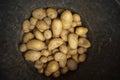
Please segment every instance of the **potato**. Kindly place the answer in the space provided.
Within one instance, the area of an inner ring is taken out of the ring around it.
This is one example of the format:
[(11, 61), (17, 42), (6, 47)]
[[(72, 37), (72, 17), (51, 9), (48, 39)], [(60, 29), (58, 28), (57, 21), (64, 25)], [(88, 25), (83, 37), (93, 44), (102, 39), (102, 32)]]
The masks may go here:
[(52, 21), (51, 20), (49, 17), (45, 17), (43, 20), (45, 21), (43, 22), (46, 22), (48, 26), (50, 26)]
[(51, 73), (55, 72), (59, 69), (59, 65), (57, 61), (50, 61), (49, 63), (48, 61), (47, 71)]
[(78, 46), (78, 36), (76, 34), (72, 33), (71, 32), (68, 36), (68, 43), (71, 49), (76, 49)]
[(53, 73), (53, 77), (57, 78), (58, 77), (60, 76), (60, 71), (58, 69), (57, 71)]
[(81, 20), (80, 16), (78, 15), (80, 14), (73, 14), (73, 21), (77, 22)]
[(54, 60), (54, 58), (51, 54), (51, 56), (48, 56), (48, 61)]
[(49, 70), (45, 70), (45, 74), (47, 77), (51, 75), (53, 73), (48, 71)]
[(24, 33), (29, 32), (30, 31), (29, 26), (30, 28), (30, 24), (29, 20), (24, 20), (23, 24), (22, 25)]
[(37, 60), (41, 57), (41, 53), (37, 51), (29, 50), (31, 51), (27, 51), (24, 56), (25, 58), (25, 60), (33, 62)]
[(45, 9), (41, 8), (39, 8), (37, 9), (32, 12), (32, 16), (37, 19), (42, 20), (45, 16), (46, 18), (46, 13)]
[(60, 46), (59, 49), (62, 53), (67, 54), (68, 50), (67, 46), (63, 44), (63, 45)]
[(44, 35), (45, 39), (51, 39), (52, 38), (52, 34), (51, 30), (46, 30), (45, 32), (44, 30)]
[(43, 33), (37, 30), (35, 30), (34, 33), (36, 39), (43, 41), (45, 41), (45, 37), (44, 37)]
[(37, 19), (33, 17), (31, 17), (30, 20), (30, 24), (35, 26), (38, 20), (39, 19)]
[(41, 53), (42, 55), (47, 57), (48, 56), (52, 54), (47, 50), (42, 50)]
[(48, 58), (43, 56), (43, 57), (40, 58), (40, 62), (45, 63), (48, 61)]
[(71, 58), (73, 56), (70, 54), (68, 54), (66, 55), (67, 59)]
[(31, 32), (29, 32), (27, 33), (23, 36), (23, 42), (26, 43), (35, 37), (34, 36)]
[(69, 40), (67, 38), (69, 32), (67, 31), (69, 30), (62, 30), (62, 31), (61, 35), (60, 35), (63, 40), (65, 41)]
[(64, 66), (66, 67), (61, 68), (61, 73), (64, 74), (68, 72), (68, 67)]
[(49, 29), (49, 27), (46, 22), (42, 21), (38, 21), (36, 25), (36, 27), (37, 27), (39, 31), (43, 32), (48, 29)]
[(82, 26), (82, 22), (80, 21), (76, 22), (77, 24), (77, 26)]
[(35, 28), (35, 25), (30, 25), (29, 29), (32, 30)]
[(45, 43), (39, 40), (34, 39), (30, 41), (27, 43), (27, 48), (30, 49), (35, 50), (39, 50), (46, 49), (46, 47)]
[(54, 53), (59, 52), (59, 49), (54, 49), (50, 52), (53, 54), (56, 54)]
[(73, 59), (69, 59), (67, 62), (67, 66), (69, 70), (73, 71), (77, 69), (77, 64)]
[(37, 69), (42, 69), (43, 67), (43, 63), (38, 60), (36, 61), (35, 62), (34, 67)]
[(61, 19), (63, 26), (64, 29), (69, 29), (70, 28), (72, 24), (73, 18), (71, 11), (67, 10), (65, 10), (61, 15)]
[(82, 47), (78, 48), (78, 54), (83, 54), (88, 50), (85, 48)]
[(52, 23), (52, 30), (53, 34), (55, 37), (59, 37), (62, 31), (62, 24), (61, 20), (57, 19), (54, 19)]
[(44, 73), (44, 68), (40, 68), (42, 69), (38, 69), (39, 74), (40, 73)]
[(72, 27), (76, 28), (75, 27), (77, 26), (77, 22), (72, 21), (74, 22), (72, 22)]
[(57, 16), (57, 11), (56, 10), (52, 8), (48, 8), (47, 11), (47, 16), (51, 18), (52, 19), (56, 18)]
[(27, 49), (26, 44), (21, 44), (19, 49), (20, 49), (21, 52), (25, 52)]
[(69, 32), (74, 33), (74, 28), (72, 27), (68, 29)]
[(83, 54), (79, 55), (79, 59), (78, 57), (79, 61), (80, 62), (84, 62), (86, 59), (86, 54)]
[(77, 49), (69, 49), (67, 54), (74, 55), (78, 54), (77, 53)]
[(91, 45), (91, 43), (89, 42), (90, 41), (85, 38), (79, 38), (78, 45), (85, 48), (89, 48)]
[(55, 38), (51, 40), (50, 41), (48, 45), (48, 50), (50, 51), (58, 47), (63, 44), (63, 40), (59, 38)]
[(72, 56), (72, 59), (78, 63), (79, 62), (78, 58), (78, 54), (76, 54)]
[(75, 33), (80, 36), (80, 35), (84, 35), (87, 34), (88, 30), (87, 28), (83, 27), (77, 27)]

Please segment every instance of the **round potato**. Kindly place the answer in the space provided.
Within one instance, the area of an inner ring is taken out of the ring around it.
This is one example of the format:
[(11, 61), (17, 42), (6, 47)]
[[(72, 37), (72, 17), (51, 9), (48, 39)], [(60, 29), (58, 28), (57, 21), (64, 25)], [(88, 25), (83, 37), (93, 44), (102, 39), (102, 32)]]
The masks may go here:
[(43, 68), (43, 63), (38, 60), (36, 61), (35, 62), (34, 66), (36, 69), (40, 69)]
[(73, 14), (73, 21), (77, 22), (81, 20), (80, 16), (77, 14)]
[(67, 54), (68, 50), (67, 46), (63, 44), (63, 45), (60, 46), (59, 49), (62, 53)]
[(21, 52), (25, 52), (27, 49), (26, 44), (21, 44), (20, 46), (20, 50)]
[(78, 57), (79, 62), (84, 62), (86, 59), (86, 54), (83, 54), (79, 55), (79, 59)]
[(45, 63), (48, 61), (48, 58), (44, 56), (40, 58), (40, 62)]
[(77, 64), (73, 59), (69, 59), (67, 62), (67, 66), (69, 70), (73, 71), (77, 69)]
[(31, 17), (30, 20), (30, 24), (35, 26), (38, 20), (39, 19), (37, 19), (33, 17)]
[(51, 30), (46, 30), (45, 32), (44, 30), (44, 35), (45, 39), (51, 39), (52, 38), (52, 34)]
[(78, 54), (83, 54), (88, 50), (85, 48), (82, 47), (78, 48)]
[(60, 35), (63, 40), (66, 41), (68, 40), (68, 32), (69, 34), (68, 30), (62, 30), (62, 31), (61, 35)]
[(27, 33), (23, 36), (23, 42), (26, 43), (35, 37), (34, 36), (31, 32), (29, 32)]
[(51, 20), (49, 17), (47, 17), (43, 19), (47, 24), (48, 25), (50, 26), (52, 21)]
[(48, 8), (47, 11), (47, 16), (51, 18), (52, 19), (56, 18), (57, 16), (57, 11), (56, 10), (52, 8)]

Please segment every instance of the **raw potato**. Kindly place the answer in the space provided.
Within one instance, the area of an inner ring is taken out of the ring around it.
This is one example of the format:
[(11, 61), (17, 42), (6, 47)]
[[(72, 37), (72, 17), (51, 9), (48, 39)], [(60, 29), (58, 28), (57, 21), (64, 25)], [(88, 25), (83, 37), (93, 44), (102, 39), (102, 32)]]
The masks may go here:
[(62, 68), (61, 71), (62, 74), (66, 74), (68, 71), (68, 66), (67, 68), (66, 66)]
[(68, 54), (66, 55), (67, 59), (68, 59), (72, 57), (70, 54)]
[(34, 33), (36, 39), (43, 41), (45, 40), (43, 33), (39, 32), (41, 31), (35, 30)]
[(77, 64), (73, 59), (69, 59), (67, 62), (67, 66), (69, 69), (69, 70), (73, 71), (77, 69)]
[(42, 21), (38, 21), (36, 25), (36, 27), (37, 27), (39, 31), (43, 32), (48, 29), (49, 29), (49, 27), (46, 22)]
[(56, 10), (52, 8), (48, 8), (47, 11), (47, 16), (51, 18), (52, 19), (56, 18), (57, 16), (57, 11)]
[(23, 36), (23, 42), (26, 43), (35, 37), (34, 36), (31, 32), (29, 32), (27, 33)]
[(40, 73), (44, 73), (44, 69), (42, 68), (40, 69), (38, 69), (39, 74)]
[(30, 27), (30, 30), (33, 30), (35, 27), (35, 25), (30, 25), (29, 29)]
[(32, 16), (35, 18), (40, 20), (44, 18), (45, 16), (46, 18), (46, 13), (45, 9), (41, 8), (37, 9), (32, 12)]
[(40, 69), (43, 68), (43, 63), (38, 60), (36, 61), (35, 62), (34, 66), (36, 69)]
[(37, 19), (33, 17), (31, 18), (30, 19), (30, 24), (35, 26), (38, 20), (39, 19)]
[(20, 50), (21, 52), (25, 52), (27, 49), (26, 44), (21, 44), (20, 46)]
[(77, 22), (72, 21), (74, 22), (72, 22), (72, 27), (76, 28), (75, 27), (77, 26)]
[(76, 22), (77, 24), (77, 26), (82, 26), (82, 22), (80, 21)]
[(59, 49), (62, 53), (67, 54), (68, 50), (67, 46), (63, 44), (63, 45), (60, 46)]
[(48, 56), (51, 54), (48, 50), (42, 50), (41, 53), (42, 55), (47, 57)]
[(52, 73), (46, 70), (45, 69), (45, 74), (46, 76), (50, 76)]
[(46, 47), (45, 43), (39, 40), (34, 39), (30, 41), (27, 43), (27, 48), (30, 49), (35, 50), (39, 50), (46, 49)]
[(76, 34), (82, 36), (80, 35), (84, 35), (87, 34), (88, 30), (87, 28), (81, 27), (77, 27), (75, 32)]
[(78, 54), (76, 54), (72, 56), (72, 59), (78, 63), (79, 62), (78, 58)]
[(78, 57), (79, 61), (80, 62), (84, 62), (86, 59), (86, 54), (83, 54), (79, 55), (79, 59)]
[(58, 47), (63, 44), (63, 40), (60, 38), (55, 38), (51, 40), (50, 41), (48, 45), (48, 50), (50, 51)]
[(52, 23), (52, 30), (53, 34), (55, 37), (59, 37), (62, 31), (62, 23), (60, 19), (54, 19)]
[(49, 60), (48, 59), (47, 57), (41, 57), (40, 60), (40, 62), (45, 63)]
[(49, 17), (45, 17), (47, 18), (44, 18), (44, 20), (47, 24), (48, 25), (50, 26), (52, 21), (51, 20)]
[(77, 22), (81, 20), (80, 16), (77, 14), (73, 14), (73, 21)]
[(52, 38), (52, 34), (51, 30), (46, 30), (45, 32), (44, 30), (44, 35), (45, 39), (51, 39)]
[(78, 36), (76, 34), (72, 33), (71, 32), (68, 36), (68, 43), (71, 49), (77, 49), (78, 45)]
[(22, 25), (23, 26), (23, 30), (25, 33), (30, 31), (29, 26), (30, 28), (30, 24), (29, 20), (25, 20)]
[(76, 55), (77, 53), (77, 49), (69, 49), (68, 54), (72, 55)]
[(24, 58), (28, 61), (29, 61), (33, 62), (37, 60), (41, 57), (41, 53), (37, 51), (29, 50), (31, 51), (27, 51), (24, 56), (26, 57)]
[(74, 33), (74, 28), (72, 27), (68, 29), (69, 32)]
[(78, 45), (85, 48), (89, 48), (91, 45), (91, 43), (89, 42), (90, 41), (85, 38), (79, 38)]
[(57, 71), (53, 73), (53, 77), (57, 78), (58, 77), (60, 76), (60, 71), (58, 69)]
[(48, 56), (48, 61), (50, 61), (54, 59), (54, 57), (52, 56)]
[(68, 33), (68, 30), (62, 30), (61, 37), (64, 41), (65, 41), (69, 40), (67, 39), (69, 31)]
[(78, 54), (82, 54), (86, 52), (88, 50), (85, 48), (81, 47), (79, 48), (78, 49)]
[(59, 49), (55, 49), (51, 51), (52, 54), (56, 54), (54, 53), (59, 52)]

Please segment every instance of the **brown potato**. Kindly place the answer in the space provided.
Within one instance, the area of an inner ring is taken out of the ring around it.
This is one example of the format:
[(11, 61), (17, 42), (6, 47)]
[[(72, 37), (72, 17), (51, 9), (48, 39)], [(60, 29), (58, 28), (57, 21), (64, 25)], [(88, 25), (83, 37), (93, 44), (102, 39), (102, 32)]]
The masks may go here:
[(82, 47), (78, 48), (78, 54), (83, 54), (88, 50), (85, 48)]
[(54, 60), (54, 59), (53, 55), (49, 56), (48, 57), (48, 61)]
[(76, 34), (72, 33), (71, 32), (68, 36), (68, 43), (71, 49), (77, 49), (78, 45), (78, 36)]
[(59, 38), (55, 38), (51, 40), (50, 41), (48, 45), (48, 49), (49, 51), (53, 50), (63, 44), (63, 40)]
[(76, 22), (77, 24), (77, 26), (82, 26), (82, 22), (80, 21)]
[(64, 66), (66, 67), (61, 68), (61, 72), (62, 74), (66, 74), (68, 71), (68, 67)]
[(27, 50), (26, 44), (21, 44), (19, 50), (20, 48), (21, 53), (22, 52), (28, 51)]
[(44, 35), (45, 39), (51, 39), (52, 38), (52, 34), (51, 30), (46, 30), (45, 32), (44, 30)]
[(51, 75), (53, 73), (48, 71), (49, 70), (45, 70), (45, 74), (47, 77)]
[(72, 57), (72, 55), (68, 54), (66, 55), (67, 59), (68, 59)]
[(59, 52), (59, 49), (54, 49), (50, 52), (53, 54), (56, 54), (54, 53)]
[(53, 73), (53, 77), (57, 78), (58, 77), (60, 76), (60, 71), (58, 69), (57, 71)]
[(73, 21), (77, 22), (81, 20), (80, 15), (78, 14), (73, 14)]
[(44, 56), (43, 55), (40, 59), (40, 62), (45, 63), (48, 61), (48, 58)]
[(77, 64), (73, 59), (69, 59), (67, 62), (67, 66), (69, 70), (73, 71), (77, 69)]
[(48, 25), (50, 26), (52, 21), (51, 20), (49, 17), (46, 17), (43, 19), (47, 24)]
[(36, 69), (40, 69), (43, 68), (43, 63), (38, 60), (36, 61), (35, 62), (34, 66)]
[(39, 9), (35, 9), (32, 13), (32, 16), (35, 18), (40, 20), (44, 18), (45, 16), (46, 18), (46, 13), (45, 9), (41, 8), (37, 8)]
[(63, 45), (60, 46), (59, 49), (62, 53), (67, 54), (68, 50), (67, 46), (63, 44)]
[(52, 30), (53, 34), (55, 37), (59, 37), (62, 31), (62, 24), (61, 20), (57, 19), (54, 19), (52, 23)]
[(38, 30), (34, 30), (34, 34), (36, 39), (43, 41), (45, 41), (45, 37), (44, 37), (43, 33)]
[(27, 48), (30, 49), (35, 50), (39, 50), (46, 49), (46, 47), (45, 43), (39, 40), (34, 39), (30, 41), (27, 43)]
[(26, 43), (35, 37), (34, 36), (31, 32), (27, 32), (29, 33), (24, 34), (23, 38), (23, 42)]
[(42, 69), (38, 69), (39, 74), (40, 73), (44, 73), (44, 68), (40, 68)]
[(77, 27), (75, 33), (80, 36), (83, 35), (87, 34), (88, 30), (87, 28), (83, 27)]
[(86, 59), (86, 54), (83, 54), (79, 55), (79, 59), (78, 57), (79, 61), (80, 62), (84, 62)]
[(91, 45), (91, 43), (89, 42), (90, 41), (85, 38), (79, 38), (78, 45), (85, 48), (89, 48)]
[(68, 29), (69, 32), (74, 33), (74, 28), (72, 27)]
[(29, 26), (30, 28), (30, 24), (29, 20), (24, 20), (23, 25), (22, 23), (23, 30), (25, 33), (30, 31)]
[(24, 56), (27, 61), (29, 61), (33, 62), (37, 60), (41, 57), (41, 53), (37, 51), (29, 50), (31, 51), (27, 51)]
[(68, 35), (68, 32), (69, 34), (68, 30), (62, 30), (62, 31), (61, 35), (60, 35), (63, 40), (65, 41), (69, 40), (67, 39)]
[(77, 49), (69, 49), (67, 54), (74, 55), (78, 54), (77, 53)]
[(42, 55), (47, 57), (48, 56), (52, 54), (47, 50), (42, 50), (41, 53)]
[(75, 27), (77, 26), (77, 22), (72, 21), (74, 22), (72, 22), (72, 27), (76, 28)]
[(52, 19), (56, 18), (57, 16), (57, 11), (56, 10), (52, 8), (48, 8), (47, 11), (47, 16), (51, 18)]
[(39, 19), (37, 19), (33, 17), (31, 17), (30, 20), (30, 24), (35, 26), (38, 20)]
[(78, 63), (79, 62), (78, 58), (78, 54), (76, 54), (72, 56), (72, 59)]

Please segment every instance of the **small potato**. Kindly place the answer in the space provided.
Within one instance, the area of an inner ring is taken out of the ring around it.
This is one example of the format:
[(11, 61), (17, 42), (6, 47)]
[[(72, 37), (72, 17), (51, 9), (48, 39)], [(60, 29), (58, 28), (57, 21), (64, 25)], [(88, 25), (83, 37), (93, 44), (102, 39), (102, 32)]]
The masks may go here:
[(48, 71), (48, 70), (45, 70), (45, 76), (47, 76), (47, 77), (51, 75), (53, 73)]
[(63, 45), (60, 46), (59, 49), (62, 53), (67, 54), (68, 50), (67, 46), (63, 44)]
[(43, 41), (45, 41), (45, 37), (44, 37), (43, 33), (39, 32), (41, 31), (35, 30), (34, 33), (36, 39)]
[(26, 44), (21, 44), (19, 49), (20, 49), (21, 52), (25, 52), (27, 49)]
[(78, 36), (76, 34), (72, 33), (71, 32), (68, 36), (68, 43), (71, 49), (76, 49), (78, 46)]
[(54, 60), (54, 57), (52, 56), (48, 56), (48, 61)]
[(74, 28), (72, 27), (68, 29), (69, 32), (74, 33)]
[(29, 32), (27, 33), (23, 36), (23, 42), (26, 43), (35, 37), (34, 36), (31, 32)]
[(64, 41), (65, 41), (69, 40), (67, 38), (69, 32), (67, 31), (69, 30), (62, 30), (61, 37)]
[(43, 68), (43, 63), (38, 60), (36, 61), (35, 62), (34, 66), (36, 69), (40, 69)]
[(78, 45), (85, 48), (89, 48), (91, 45), (91, 43), (89, 42), (90, 41), (85, 38), (79, 38)]
[(84, 35), (87, 34), (88, 30), (87, 28), (83, 27), (77, 27), (75, 33), (80, 36), (80, 35)]
[(48, 61), (47, 71), (51, 73), (55, 72), (59, 69), (59, 65), (57, 61), (50, 61), (49, 63)]
[(48, 56), (52, 54), (47, 50), (42, 50), (41, 53), (42, 55), (47, 57)]
[(82, 22), (80, 21), (76, 22), (77, 24), (77, 26), (82, 26)]
[(57, 11), (56, 10), (52, 8), (48, 8), (47, 11), (47, 16), (52, 19), (56, 18), (57, 16)]
[(50, 41), (48, 45), (48, 49), (49, 51), (53, 50), (63, 44), (63, 40), (59, 38), (55, 38), (51, 40)]
[(83, 54), (88, 50), (85, 48), (82, 47), (78, 48), (78, 54)]
[(65, 10), (63, 9), (59, 9), (57, 10), (58, 14), (60, 14)]
[(37, 19), (33, 17), (31, 17), (30, 20), (30, 24), (35, 26), (38, 20), (39, 19)]
[(77, 53), (77, 49), (69, 49), (67, 54), (74, 55), (78, 54)]
[(27, 48), (30, 49), (35, 50), (39, 50), (46, 49), (46, 47), (45, 43), (39, 40), (34, 39), (30, 41), (27, 43)]
[(32, 30), (35, 28), (35, 25), (30, 25), (29, 29)]
[(79, 61), (80, 62), (84, 62), (86, 59), (86, 54), (83, 54), (79, 55), (79, 59), (78, 57)]
[(43, 19), (47, 24), (48, 25), (50, 26), (52, 21), (51, 20), (49, 17), (47, 17)]
[(67, 59), (68, 59), (72, 57), (72, 55), (68, 54), (66, 55)]
[(44, 69), (42, 68), (40, 69), (38, 69), (39, 74), (40, 73), (44, 73)]
[(80, 15), (76, 14), (73, 14), (73, 21), (77, 22), (81, 20)]
[(76, 27), (77, 26), (77, 22), (72, 21), (74, 22), (72, 22), (72, 27)]
[(37, 9), (32, 12), (32, 16), (35, 18), (40, 20), (44, 18), (45, 16), (46, 18), (46, 13), (45, 9), (41, 8)]
[(72, 59), (78, 63), (79, 62), (78, 58), (78, 54), (76, 54), (72, 56)]
[(58, 77), (60, 76), (60, 71), (58, 69), (57, 71), (53, 73), (53, 77), (57, 78)]
[(52, 34), (51, 30), (46, 30), (45, 32), (44, 30), (44, 35), (45, 39), (51, 39), (52, 38)]
[(49, 29), (49, 27), (46, 22), (42, 21), (38, 21), (36, 25), (36, 27), (37, 27), (39, 31), (43, 32), (48, 29)]
[(62, 24), (61, 20), (57, 19), (54, 19), (52, 23), (52, 30), (53, 34), (55, 37), (59, 37), (62, 31)]
[(33, 62), (37, 60), (41, 57), (41, 53), (37, 51), (29, 50), (31, 51), (27, 51), (24, 56), (27, 61), (29, 61)]
[(43, 57), (40, 58), (40, 62), (45, 63), (48, 61), (48, 58), (43, 56)]
[(77, 69), (77, 64), (73, 59), (69, 59), (67, 62), (67, 66), (69, 70), (73, 71)]
[(68, 67), (64, 66), (66, 67), (61, 68), (61, 72), (62, 74), (66, 74), (68, 71)]
[(30, 31), (29, 26), (30, 28), (30, 24), (29, 20), (24, 20), (23, 25), (22, 23), (23, 30), (25, 33)]
[(59, 52), (59, 49), (55, 49), (51, 51), (52, 54), (56, 54), (54, 53)]

